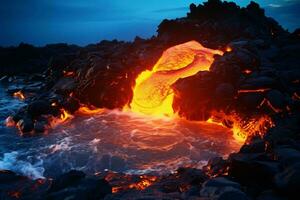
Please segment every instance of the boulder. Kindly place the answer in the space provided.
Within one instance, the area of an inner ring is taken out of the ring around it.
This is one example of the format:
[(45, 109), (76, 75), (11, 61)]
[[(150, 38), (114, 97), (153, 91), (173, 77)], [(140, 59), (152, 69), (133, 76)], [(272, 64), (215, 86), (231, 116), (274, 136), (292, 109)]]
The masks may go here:
[(232, 85), (233, 84), (227, 83), (223, 83), (219, 84), (216, 88), (216, 97), (220, 99), (232, 99), (234, 96), (236, 92), (236, 91)]
[(49, 102), (45, 100), (36, 100), (29, 104), (27, 108), (27, 112), (34, 118), (38, 117), (43, 114), (49, 114), (51, 111), (51, 106)]
[(294, 200), (298, 196), (300, 183), (300, 164), (299, 162), (295, 164), (288, 167), (283, 171), (277, 174), (276, 173), (275, 180), (274, 178), (276, 188), (282, 193), (289, 196), (289, 197), (293, 197)]
[(222, 177), (216, 177), (218, 178), (214, 178), (207, 181), (202, 185), (202, 189), (200, 191), (200, 196), (205, 197), (207, 197), (211, 199), (225, 200), (234, 199), (239, 200), (237, 199), (246, 200), (248, 199), (247, 195), (243, 192), (242, 193), (240, 184)]
[(274, 191), (272, 190), (265, 190), (267, 191), (263, 191), (257, 198), (257, 200), (286, 200), (288, 199), (284, 196), (280, 195)]
[(53, 182), (49, 190), (49, 192), (55, 192), (63, 189), (69, 187), (76, 185), (83, 179), (84, 179), (86, 175), (82, 172), (80, 171), (72, 170), (68, 172), (64, 174), (63, 174), (53, 181)]
[(269, 157), (264, 154), (256, 154), (252, 153), (250, 154), (240, 153), (230, 154), (229, 160), (230, 160), (229, 170), (228, 174), (236, 179), (242, 183), (246, 185), (260, 185), (262, 190), (263, 187), (270, 187), (274, 176), (279, 170), (279, 163), (272, 161)]
[(249, 78), (244, 81), (240, 87), (240, 89), (249, 90), (261, 89), (270, 88), (274, 88), (276, 83), (276, 81), (272, 78), (265, 76), (259, 76), (257, 77)]
[(30, 118), (26, 117), (25, 117), (21, 119), (20, 119), (17, 124), (17, 126), (20, 131), (21, 136), (30, 136), (30, 132), (33, 130), (34, 126), (33, 122)]
[(264, 140), (260, 139), (258, 140), (256, 140), (249, 143), (251, 144), (245, 144), (241, 147), (240, 152), (241, 153), (261, 153), (265, 152), (266, 145)]
[(297, 150), (292, 148), (286, 147), (278, 147), (274, 149), (274, 153), (275, 159), (277, 159), (283, 167), (284, 166), (289, 166), (300, 162), (300, 151)]
[(278, 110), (282, 110), (286, 108), (287, 102), (285, 96), (280, 91), (276, 90), (270, 90), (270, 91), (266, 93), (266, 98), (268, 99), (272, 106), (273, 107)]

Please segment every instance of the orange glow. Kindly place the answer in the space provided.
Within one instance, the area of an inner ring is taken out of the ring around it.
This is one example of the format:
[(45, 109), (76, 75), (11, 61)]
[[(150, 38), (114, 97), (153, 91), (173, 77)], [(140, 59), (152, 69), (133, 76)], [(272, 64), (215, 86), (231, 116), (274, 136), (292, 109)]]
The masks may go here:
[(5, 125), (8, 127), (14, 127), (16, 124), (11, 116), (7, 117), (5, 121)]
[(233, 49), (229, 46), (227, 46), (225, 50), (227, 52), (231, 52), (232, 50)]
[(104, 112), (106, 110), (102, 108), (97, 108), (93, 109), (95, 108), (92, 109), (86, 106), (81, 106), (78, 111), (79, 114), (89, 115), (90, 114), (99, 114)]
[(129, 106), (132, 111), (156, 116), (173, 116), (174, 112), (172, 106), (174, 94), (170, 86), (179, 79), (194, 75), (195, 74), (200, 71), (204, 71), (209, 70), (210, 66), (214, 60), (213, 56), (216, 54), (223, 55), (223, 51), (209, 49), (204, 47), (196, 41), (191, 41), (186, 43), (174, 46), (164, 51), (161, 57), (150, 72), (149, 70), (144, 71), (137, 77), (135, 86), (133, 90), (133, 99)]
[(280, 109), (275, 108), (268, 99), (264, 98), (263, 100), (258, 107), (259, 108), (266, 104), (268, 107), (276, 113), (282, 112), (282, 110)]
[(253, 71), (247, 69), (242, 72), (246, 74), (251, 74), (252, 72)]
[(262, 88), (262, 89), (248, 90), (238, 90), (238, 93), (254, 93), (261, 92), (265, 92), (270, 90), (270, 88)]
[(65, 77), (72, 76), (76, 75), (75, 74), (75, 72), (71, 71), (63, 71)]
[(61, 111), (60, 118), (54, 118), (52, 117), (48, 120), (50, 121), (50, 125), (51, 127), (55, 127), (60, 124), (62, 124), (69, 120), (70, 119), (74, 118), (74, 116), (70, 114), (64, 109), (63, 108), (59, 110)]
[(230, 121), (232, 123), (231, 127), (232, 133), (233, 131), (233, 136), (237, 141), (241, 142), (245, 142), (249, 136), (251, 136), (258, 135), (262, 137), (267, 131), (270, 128), (274, 126), (274, 124), (270, 117), (269, 117), (265, 115), (261, 116), (253, 117), (249, 119), (243, 119), (236, 114), (235, 113), (229, 114), (225, 114), (221, 112), (213, 112), (211, 118), (207, 120), (208, 123), (219, 124), (217, 125), (225, 126), (222, 122), (226, 120), (226, 121)]
[(24, 94), (20, 91), (13, 93), (13, 96), (21, 100), (25, 100), (25, 98)]
[(112, 187), (112, 193), (116, 193), (122, 191), (130, 189), (141, 190), (143, 190), (147, 188), (153, 184), (157, 179), (157, 177), (155, 176), (142, 175), (141, 177), (140, 175), (140, 180), (134, 183), (130, 183), (129, 185), (116, 186)]
[(8, 192), (8, 193), (10, 197), (19, 199), (21, 196), (21, 192), (19, 191), (10, 191), (12, 192)]
[(72, 118), (74, 117), (65, 110), (66, 109), (61, 109), (61, 113), (62, 112), (60, 116), (61, 121), (62, 123), (66, 121), (71, 118)]

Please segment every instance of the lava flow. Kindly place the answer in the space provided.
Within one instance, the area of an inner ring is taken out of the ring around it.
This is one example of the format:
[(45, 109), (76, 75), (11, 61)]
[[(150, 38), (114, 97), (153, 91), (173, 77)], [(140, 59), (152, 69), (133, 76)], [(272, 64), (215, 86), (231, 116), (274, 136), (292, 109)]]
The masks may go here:
[(162, 116), (173, 116), (174, 112), (172, 106), (174, 94), (170, 86), (179, 79), (194, 75), (195, 74), (200, 71), (204, 71), (209, 70), (210, 66), (214, 60), (214, 54), (223, 55), (222, 51), (210, 49), (204, 47), (196, 41), (191, 41), (178, 45), (174, 46), (164, 51), (161, 57), (151, 71), (147, 70), (143, 72), (137, 77), (135, 86), (133, 90), (133, 98), (130, 107), (132, 111), (142, 113), (149, 115)]

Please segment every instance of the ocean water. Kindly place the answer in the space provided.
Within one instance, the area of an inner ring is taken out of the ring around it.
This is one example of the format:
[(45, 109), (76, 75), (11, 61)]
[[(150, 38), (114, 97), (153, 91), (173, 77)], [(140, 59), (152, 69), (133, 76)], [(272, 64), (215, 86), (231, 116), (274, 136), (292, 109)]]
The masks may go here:
[(73, 118), (49, 130), (41, 136), (26, 138), (19, 137), (17, 128), (9, 128), (4, 125), (5, 118), (13, 113), (25, 103), (10, 96), (6, 93), (4, 87), (0, 85), (0, 169), (8, 169), (33, 178), (54, 177), (71, 169), (81, 170), (90, 174), (107, 170), (137, 174), (147, 173), (156, 174), (169, 173), (182, 166), (201, 167), (207, 163), (208, 159), (218, 156), (226, 156), (232, 152), (238, 150), (242, 144), (234, 140), (231, 130), (221, 126), (204, 122), (192, 122), (181, 119), (155, 118), (134, 113), (115, 110), (105, 110), (101, 113), (90, 115), (75, 114)]

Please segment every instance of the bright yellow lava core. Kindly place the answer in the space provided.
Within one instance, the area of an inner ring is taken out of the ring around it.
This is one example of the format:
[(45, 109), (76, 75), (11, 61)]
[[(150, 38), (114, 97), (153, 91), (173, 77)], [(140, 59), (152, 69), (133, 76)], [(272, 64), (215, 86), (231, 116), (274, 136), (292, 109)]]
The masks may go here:
[(204, 71), (209, 70), (210, 66), (214, 60), (214, 54), (222, 55), (224, 53), (219, 50), (215, 50), (203, 47), (201, 44), (195, 41), (190, 41), (188, 42), (174, 46), (164, 51), (162, 55), (151, 71), (148, 70), (144, 71), (137, 77), (135, 86), (133, 90), (133, 98), (130, 107), (132, 111), (156, 116), (173, 116), (174, 112), (172, 106), (174, 94), (170, 86), (180, 78), (184, 78), (195, 74), (200, 71)]

